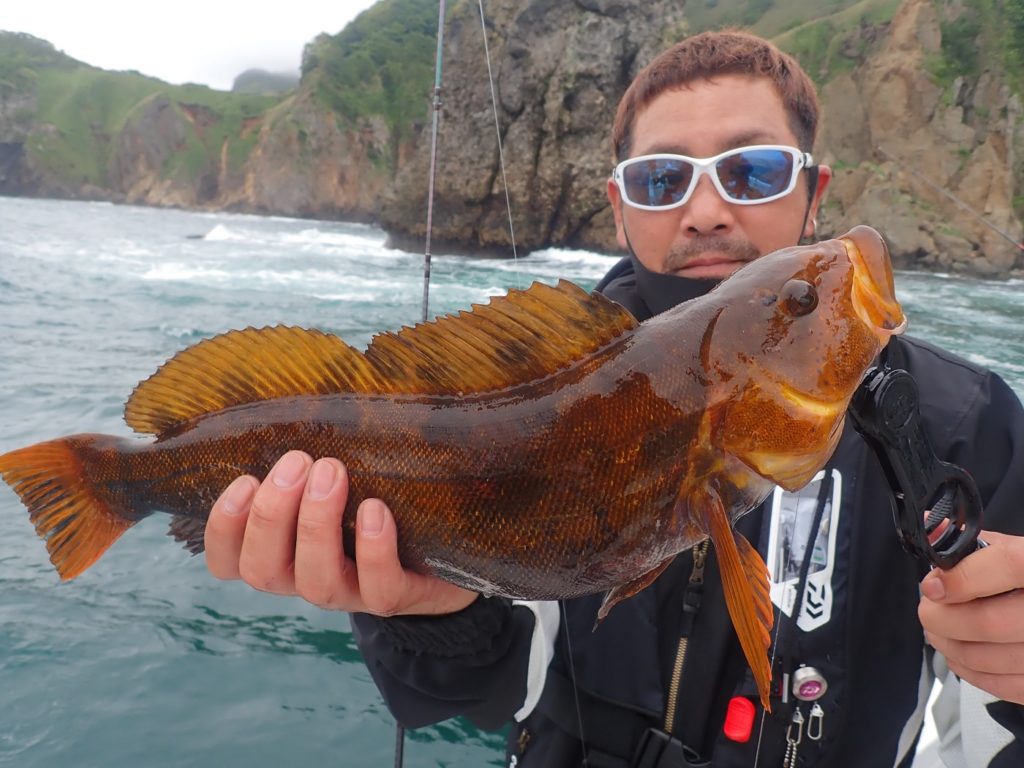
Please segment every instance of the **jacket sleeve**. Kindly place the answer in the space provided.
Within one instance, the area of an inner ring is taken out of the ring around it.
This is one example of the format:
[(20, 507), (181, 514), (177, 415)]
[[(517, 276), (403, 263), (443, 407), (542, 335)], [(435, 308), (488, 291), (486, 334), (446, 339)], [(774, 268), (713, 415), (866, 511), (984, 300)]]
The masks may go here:
[(465, 716), (480, 728), (493, 729), (512, 719), (526, 699), (535, 614), (527, 608), (515, 606), (508, 599), (480, 597), (466, 609), (452, 615), (380, 618), (366, 614), (352, 614), (353, 632), (368, 668), (390, 711), (403, 726), (415, 728), (456, 716)]
[[(926, 420), (937, 432), (939, 451), (943, 459), (969, 470), (984, 500), (983, 528), (1015, 535), (1024, 535), (1024, 408), (1014, 391), (996, 374), (947, 356), (946, 365), (937, 370), (926, 366), (914, 374), (919, 383), (929, 380), (922, 388), (922, 408), (932, 411)], [(943, 688), (932, 711), (940, 734), (940, 752), (946, 765), (967, 768), (1002, 768), (1024, 765), (1024, 707), (1001, 700), (958, 679), (948, 668), (942, 656), (935, 653), (934, 668)]]

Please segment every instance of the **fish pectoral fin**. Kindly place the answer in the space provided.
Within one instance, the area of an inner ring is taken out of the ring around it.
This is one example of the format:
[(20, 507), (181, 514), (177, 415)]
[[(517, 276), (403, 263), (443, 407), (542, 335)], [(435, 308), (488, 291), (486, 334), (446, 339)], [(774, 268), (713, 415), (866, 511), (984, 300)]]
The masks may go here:
[(636, 579), (611, 589), (606, 595), (598, 611), (594, 629), (605, 619), (612, 608), (618, 603), (635, 595), (655, 581), (674, 559), (676, 555), (673, 555)]
[(720, 499), (713, 491), (708, 491), (704, 500), (705, 518), (717, 556), (728, 610), (744, 653), (756, 681), (761, 702), (766, 711), (770, 711), (769, 691), (771, 672), (768, 656), (773, 615), (770, 597), (767, 567), (760, 555), (743, 536), (733, 530)]
[(185, 548), (193, 555), (197, 555), (203, 552), (205, 548), (204, 536), (207, 519), (181, 515), (174, 515), (170, 524), (168, 534), (177, 541), (183, 543)]

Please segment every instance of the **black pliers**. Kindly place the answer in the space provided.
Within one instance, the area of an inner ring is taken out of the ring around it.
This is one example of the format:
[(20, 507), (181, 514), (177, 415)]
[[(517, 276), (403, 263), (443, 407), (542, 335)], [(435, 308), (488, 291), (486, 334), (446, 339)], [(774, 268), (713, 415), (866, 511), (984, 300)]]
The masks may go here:
[(926, 563), (944, 569), (951, 568), (966, 556), (986, 544), (978, 538), (981, 528), (982, 500), (972, 477), (962, 468), (938, 459), (923, 430), (920, 417), (918, 388), (915, 380), (906, 370), (885, 366), (870, 368), (852, 399), (848, 410), (854, 425), (877, 455), (893, 492), (893, 513), (898, 535), (905, 550)]

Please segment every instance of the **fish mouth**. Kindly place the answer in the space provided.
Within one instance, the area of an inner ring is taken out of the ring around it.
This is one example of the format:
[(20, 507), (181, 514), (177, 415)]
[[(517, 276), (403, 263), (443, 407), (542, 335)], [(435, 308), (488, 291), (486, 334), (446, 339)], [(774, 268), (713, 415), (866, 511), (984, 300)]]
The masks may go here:
[(839, 238), (845, 248), (854, 270), (854, 277), (851, 296), (855, 310), (864, 323), (874, 332), (884, 347), (893, 335), (899, 335), (906, 329), (907, 320), (895, 295), (892, 266), (887, 246), (879, 233), (870, 227), (860, 225)]

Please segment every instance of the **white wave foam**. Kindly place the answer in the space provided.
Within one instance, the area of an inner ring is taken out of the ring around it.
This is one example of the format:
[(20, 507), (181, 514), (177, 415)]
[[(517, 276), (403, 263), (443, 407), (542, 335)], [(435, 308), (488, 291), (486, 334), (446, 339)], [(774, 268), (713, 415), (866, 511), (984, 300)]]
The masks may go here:
[(226, 279), (231, 277), (232, 273), (224, 270), (200, 267), (178, 263), (164, 263), (152, 267), (142, 275), (142, 279), (156, 281), (187, 281), (212, 278), (219, 279)]
[(218, 224), (202, 238), (209, 241), (235, 241), (248, 239), (245, 236), (233, 231), (223, 224)]

